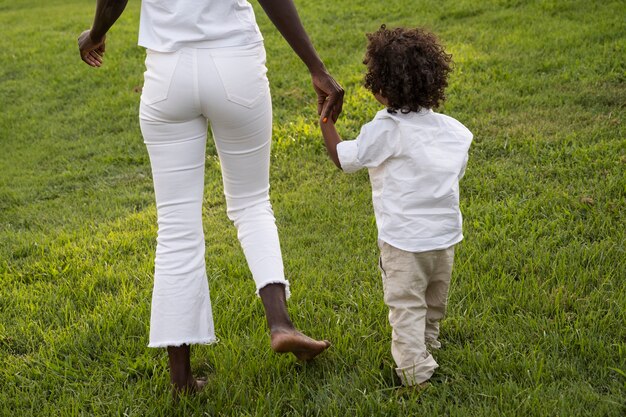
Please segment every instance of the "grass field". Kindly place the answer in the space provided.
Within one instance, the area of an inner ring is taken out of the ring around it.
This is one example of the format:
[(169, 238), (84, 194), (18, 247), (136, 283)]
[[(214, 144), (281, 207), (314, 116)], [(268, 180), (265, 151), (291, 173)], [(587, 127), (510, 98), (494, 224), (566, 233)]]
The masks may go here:
[(367, 172), (345, 176), (328, 161), (317, 129), (313, 93), (306, 71), (254, 2), (266, 43), (275, 114), (272, 162), (272, 197), (292, 293), (289, 309), (297, 326), (312, 336), (331, 340), (334, 346), (315, 362), (304, 364), (272, 353), (260, 303), (233, 228), (226, 216), (218, 161), (212, 144), (208, 151), (204, 213), (208, 271), (219, 344), (194, 349), (193, 369), (210, 380), (202, 394), (174, 403), (170, 395), (165, 351), (147, 347), (156, 222), (149, 163), (139, 130), (137, 112), (145, 52), (136, 45), (139, 4), (135, 0), (109, 34), (105, 67), (95, 70), (79, 61), (76, 36), (90, 25), (95, 1), (70, 0), (0, 0), (0, 373), (0, 416), (171, 416), (176, 415), (297, 416), (626, 416), (626, 22), (624, 1), (491, 0), (485, 1), (362, 0), (330, 1), (296, 0), (303, 20), (326, 65), (346, 89), (346, 103), (338, 128), (345, 137), (353, 137), (380, 107), (362, 87), (364, 34), (381, 25), (423, 25), (438, 33), (457, 63), (443, 112), (460, 120), (476, 134), (462, 186), (465, 239), (458, 247), (448, 315), (442, 326), (443, 349), (434, 354), (440, 365), (427, 391), (405, 395), (397, 389), (390, 349), (390, 333), (377, 265), (376, 233)]

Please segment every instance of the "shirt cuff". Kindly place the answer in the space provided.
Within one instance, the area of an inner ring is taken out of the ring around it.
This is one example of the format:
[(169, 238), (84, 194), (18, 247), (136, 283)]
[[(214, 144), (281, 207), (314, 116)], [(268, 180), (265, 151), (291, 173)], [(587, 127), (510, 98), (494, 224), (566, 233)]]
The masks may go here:
[(351, 140), (349, 141), (343, 141), (337, 144), (337, 154), (342, 170), (347, 173), (351, 173), (363, 168), (358, 159), (358, 149), (356, 140)]

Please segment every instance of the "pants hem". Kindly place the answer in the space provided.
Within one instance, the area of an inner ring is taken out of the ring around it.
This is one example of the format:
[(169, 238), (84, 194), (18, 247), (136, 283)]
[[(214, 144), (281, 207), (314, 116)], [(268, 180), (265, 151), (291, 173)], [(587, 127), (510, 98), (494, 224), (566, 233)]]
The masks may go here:
[(396, 373), (404, 386), (412, 386), (420, 384), (429, 380), (438, 366), (434, 359), (430, 354), (426, 359), (419, 363), (409, 366), (401, 368), (396, 368)]
[(152, 348), (175, 347), (179, 347), (183, 345), (201, 344), (208, 345), (214, 344), (219, 341), (216, 337), (196, 339), (191, 339), (184, 341), (175, 341), (153, 342), (148, 343), (148, 347)]
[(289, 299), (291, 295), (289, 282), (283, 279), (279, 279), (275, 280), (271, 280), (265, 282), (257, 288), (256, 295), (260, 296), (258, 292), (266, 286), (272, 284), (280, 284), (284, 285), (285, 289), (285, 295), (286, 299)]

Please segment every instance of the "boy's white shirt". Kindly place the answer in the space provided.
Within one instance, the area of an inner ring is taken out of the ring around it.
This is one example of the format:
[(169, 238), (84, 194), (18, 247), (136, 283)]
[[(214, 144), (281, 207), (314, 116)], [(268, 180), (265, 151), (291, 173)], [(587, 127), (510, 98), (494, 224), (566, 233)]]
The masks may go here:
[(184, 47), (205, 48), (215, 48), (246, 45), (262, 41), (262, 36), (257, 24), (252, 6), (245, 0), (142, 0), (139, 30), (139, 45), (149, 49), (161, 52), (174, 52)]
[(468, 158), (468, 152), (473, 136), (465, 126), (453, 118), (427, 109), (406, 114), (399, 112), (392, 114), (385, 109), (378, 112), (373, 120), (363, 126), (357, 139), (339, 143), (336, 149), (343, 172), (350, 173), (365, 167), (369, 169), (373, 202), (380, 240), (405, 251), (420, 252), (447, 248), (462, 240), (462, 218), (459, 206), (459, 180), (464, 174)]

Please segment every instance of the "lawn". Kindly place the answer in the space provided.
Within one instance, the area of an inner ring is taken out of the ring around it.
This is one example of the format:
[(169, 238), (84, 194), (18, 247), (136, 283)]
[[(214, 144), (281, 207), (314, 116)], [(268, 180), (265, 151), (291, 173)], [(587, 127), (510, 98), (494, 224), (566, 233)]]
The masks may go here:
[(145, 52), (136, 45), (139, 2), (133, 1), (109, 34), (105, 66), (96, 70), (79, 61), (76, 36), (90, 25), (95, 2), (72, 0), (0, 0), (0, 385), (0, 416), (203, 416), (626, 416), (626, 6), (623, 1), (539, 0), (440, 1), (406, 0), (296, 1), (306, 28), (331, 72), (346, 89), (346, 100), (338, 128), (345, 137), (353, 137), (380, 107), (362, 86), (365, 33), (381, 26), (426, 26), (438, 34), (457, 63), (442, 111), (462, 121), (475, 135), (461, 192), (465, 240), (458, 246), (447, 317), (442, 324), (442, 349), (434, 354), (440, 365), (429, 388), (416, 394), (399, 391), (390, 351), (390, 333), (377, 264), (376, 232), (367, 172), (344, 176), (327, 158), (316, 123), (314, 99), (307, 72), (254, 2), (259, 24), (265, 36), (275, 116), (272, 161), (272, 198), (292, 292), (289, 308), (296, 325), (311, 336), (332, 340), (333, 347), (313, 362), (303, 364), (271, 352), (261, 304), (225, 210), (219, 165), (212, 143), (207, 153), (204, 217), (208, 272), (219, 344), (194, 348), (193, 370), (210, 381), (203, 393), (174, 403), (170, 395), (165, 351), (147, 348), (156, 222), (149, 162), (138, 126), (137, 112)]

